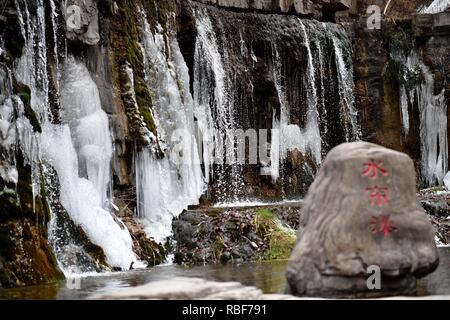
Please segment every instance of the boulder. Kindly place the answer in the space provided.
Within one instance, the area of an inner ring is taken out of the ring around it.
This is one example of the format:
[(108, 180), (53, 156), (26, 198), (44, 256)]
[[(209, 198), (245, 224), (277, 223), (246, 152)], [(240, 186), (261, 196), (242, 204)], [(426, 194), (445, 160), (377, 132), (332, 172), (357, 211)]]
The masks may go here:
[(100, 40), (97, 2), (93, 0), (70, 0), (62, 2), (61, 7), (64, 17), (65, 23), (66, 37), (70, 40), (77, 40), (89, 45), (94, 45), (98, 44)]
[[(329, 153), (307, 195), (302, 212), (297, 244), (292, 253), (286, 272), (289, 289), (292, 294), (300, 296), (344, 297), (372, 297), (388, 295), (413, 293), (416, 286), (416, 279), (435, 270), (439, 261), (437, 249), (434, 240), (434, 231), (416, 196), (415, 173), (413, 161), (405, 154), (370, 143), (357, 142), (343, 144), (335, 148)], [(376, 266), (380, 269), (381, 287), (374, 290), (369, 290), (368, 279), (372, 273), (368, 272), (368, 266)]]

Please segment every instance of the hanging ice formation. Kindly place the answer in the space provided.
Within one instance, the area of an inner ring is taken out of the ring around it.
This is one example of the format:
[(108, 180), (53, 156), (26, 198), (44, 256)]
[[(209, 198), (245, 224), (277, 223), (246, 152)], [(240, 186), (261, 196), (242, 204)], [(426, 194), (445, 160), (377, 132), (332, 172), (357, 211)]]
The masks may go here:
[[(447, 111), (447, 106), (444, 89), (437, 95), (434, 94), (434, 78), (428, 67), (423, 63), (416, 49), (413, 49), (407, 56), (395, 50), (391, 56), (394, 61), (407, 61), (404, 65), (403, 76), (408, 77), (414, 76), (421, 80), (411, 88), (403, 84), (400, 84), (400, 94), (399, 98), (401, 110), (402, 122), (405, 134), (408, 134), (410, 127), (409, 111), (409, 106), (418, 106), (420, 114), (420, 131), (422, 176), (427, 185), (432, 186), (438, 184), (442, 184), (444, 177), (448, 170)], [(404, 78), (405, 84), (408, 79)]]
[(138, 216), (144, 219), (147, 231), (156, 241), (161, 242), (171, 234), (172, 219), (179, 214), (191, 204), (197, 204), (200, 197), (204, 191), (204, 182), (195, 135), (194, 112), (193, 100), (189, 90), (189, 79), (188, 70), (176, 39), (172, 33), (164, 34), (162, 25), (158, 25), (154, 33), (150, 28), (145, 14), (141, 11), (142, 46), (147, 84), (155, 98), (153, 102), (153, 114), (158, 133), (158, 137), (165, 145), (166, 152), (163, 159), (157, 159), (150, 149), (145, 149), (135, 154), (135, 169), (138, 204), (137, 208)]
[[(32, 167), (33, 190), (39, 190), (42, 166), (49, 164), (56, 169), (59, 178), (60, 190), (60, 201), (74, 222), (81, 226), (92, 242), (104, 250), (108, 265), (128, 269), (133, 261), (136, 267), (140, 265), (132, 249), (132, 239), (126, 227), (110, 213), (109, 209), (111, 167), (112, 143), (107, 116), (101, 108), (98, 90), (85, 66), (71, 57), (67, 58), (62, 69), (57, 71), (62, 73), (63, 81), (61, 85), (61, 124), (52, 124), (50, 120), (49, 105), (49, 81), (47, 73), (47, 55), (46, 50), (44, 2), (40, 0), (35, 4), (36, 12), (31, 15), (26, 1), (15, 1), (21, 25), (21, 31), (25, 41), (23, 54), (18, 63), (15, 72), (18, 81), (30, 87), (31, 93), (31, 105), (38, 116), (42, 129), (42, 134), (34, 133), (30, 129), (25, 120), (17, 122), (18, 131), (22, 137), (20, 142), (26, 158)], [(60, 248), (55, 248), (60, 265), (66, 275), (80, 271), (79, 266), (73, 265), (63, 256), (70, 253)], [(59, 237), (51, 228), (54, 224), (50, 223), (50, 237)], [(53, 212), (52, 219), (58, 214)]]

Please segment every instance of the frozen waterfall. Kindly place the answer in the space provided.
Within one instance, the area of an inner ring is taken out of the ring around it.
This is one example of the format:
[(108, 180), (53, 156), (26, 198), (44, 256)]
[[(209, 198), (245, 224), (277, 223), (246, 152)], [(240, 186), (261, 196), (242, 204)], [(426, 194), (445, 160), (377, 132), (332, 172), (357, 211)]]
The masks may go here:
[(107, 116), (101, 108), (98, 90), (87, 69), (84, 65), (70, 56), (63, 67), (63, 76), (61, 86), (61, 103), (63, 124), (59, 125), (45, 124), (40, 140), (43, 158), (48, 160), (57, 171), (60, 185), (61, 202), (75, 223), (81, 226), (92, 242), (103, 248), (108, 263), (112, 266), (128, 269), (132, 263), (137, 260), (132, 248), (132, 239), (126, 227), (108, 211), (107, 202), (111, 171), (110, 166), (112, 154), (112, 144)]
[(163, 159), (157, 159), (150, 149), (145, 149), (135, 154), (135, 171), (138, 202), (138, 216), (143, 219), (147, 234), (151, 236), (158, 242), (163, 242), (172, 232), (172, 219), (178, 215), (190, 205), (197, 204), (200, 197), (204, 191), (204, 179), (200, 165), (200, 161), (196, 139), (196, 129), (194, 121), (194, 109), (193, 100), (189, 90), (189, 79), (188, 70), (175, 37), (172, 33), (167, 36), (163, 33), (163, 29), (160, 25), (152, 32), (144, 14), (142, 18), (142, 46), (147, 84), (154, 95), (153, 112), (159, 138), (165, 146), (165, 155)]
[(423, 178), (427, 185), (432, 186), (438, 184), (442, 184), (444, 177), (448, 169), (447, 112), (447, 106), (444, 89), (439, 94), (435, 95), (434, 90), (434, 78), (428, 67), (422, 61), (416, 49), (413, 49), (406, 57), (402, 54), (398, 52), (394, 52), (390, 57), (395, 61), (405, 61), (404, 68), (405, 80), (413, 74), (420, 72), (421, 83), (416, 84), (413, 88), (408, 88), (404, 85), (400, 83), (400, 90), (399, 99), (401, 110), (402, 121), (405, 134), (409, 133), (409, 106), (418, 106), (420, 114), (420, 122), (421, 160)]

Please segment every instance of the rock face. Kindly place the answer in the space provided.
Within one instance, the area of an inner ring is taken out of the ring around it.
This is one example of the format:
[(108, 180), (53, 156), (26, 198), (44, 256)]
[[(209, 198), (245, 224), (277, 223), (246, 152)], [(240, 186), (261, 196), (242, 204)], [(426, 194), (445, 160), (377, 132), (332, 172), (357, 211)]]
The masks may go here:
[(53, 282), (65, 278), (59, 268), (53, 251), (48, 241), (47, 224), (50, 218), (49, 208), (42, 193), (33, 202), (31, 186), (31, 168), (23, 165), (23, 158), (18, 154), (18, 185), (0, 179), (0, 215), (0, 287), (9, 287), (40, 284)]
[(299, 204), (289, 206), (281, 206), (253, 208), (205, 209), (193, 210), (185, 212), (177, 219), (173, 223), (174, 240), (176, 241), (175, 256), (174, 263), (185, 264), (223, 263), (228, 262), (238, 263), (244, 261), (277, 260), (284, 260), (289, 257), (296, 240), (295, 231), (298, 226), (300, 209)]
[[(415, 178), (413, 162), (407, 155), (373, 144), (358, 142), (338, 146), (329, 153), (308, 193), (302, 212), (298, 241), (290, 259), (287, 270), (287, 277), (291, 294), (302, 296), (325, 296), (338, 297), (361, 296), (378, 296), (411, 292), (415, 287), (417, 277), (421, 277), (435, 270), (439, 261), (432, 227), (418, 201), (415, 192)], [(370, 291), (367, 285), (367, 267), (374, 265), (379, 266), (381, 273), (381, 289)]]
[(96, 45), (100, 40), (97, 3), (93, 0), (70, 0), (62, 3), (62, 11), (65, 19), (66, 37), (71, 40), (77, 40), (89, 45)]
[(352, 8), (355, 3), (356, 5), (356, 0), (197, 0), (198, 2), (229, 8), (244, 10), (256, 10), (271, 13), (294, 13), (305, 16), (313, 16), (320, 19), (323, 13), (342, 11), (347, 11)]

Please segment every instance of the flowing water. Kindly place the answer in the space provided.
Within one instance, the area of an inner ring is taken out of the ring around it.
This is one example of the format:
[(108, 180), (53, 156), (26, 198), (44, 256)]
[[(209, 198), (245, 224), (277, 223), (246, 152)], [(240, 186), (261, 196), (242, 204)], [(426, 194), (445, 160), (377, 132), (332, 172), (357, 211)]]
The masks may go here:
[[(185, 267), (174, 265), (159, 266), (149, 270), (138, 270), (105, 275), (81, 278), (79, 289), (72, 289), (75, 282), (71, 281), (49, 285), (12, 289), (0, 289), (0, 299), (59, 299), (63, 300), (84, 299), (90, 296), (145, 284), (149, 282), (161, 280), (169, 280), (175, 277), (190, 277), (201, 278), (214, 281), (237, 281), (249, 286), (255, 286), (265, 293), (283, 293), (286, 287), (285, 272), (286, 261), (276, 261), (261, 263), (248, 263), (237, 265), (212, 265), (189, 267)], [(450, 248), (440, 248), (439, 252), (441, 261), (437, 271), (418, 281), (417, 292), (418, 296), (433, 295), (450, 295), (450, 271), (448, 267), (450, 263)]]

